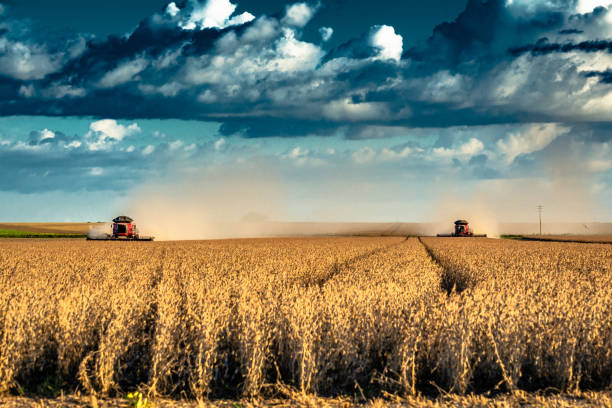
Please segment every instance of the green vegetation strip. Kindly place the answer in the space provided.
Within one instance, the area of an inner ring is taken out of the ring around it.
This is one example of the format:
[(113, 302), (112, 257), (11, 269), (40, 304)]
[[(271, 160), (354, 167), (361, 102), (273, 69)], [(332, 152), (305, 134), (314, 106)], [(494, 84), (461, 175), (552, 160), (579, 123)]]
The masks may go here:
[(552, 237), (550, 238), (538, 236), (512, 235), (501, 235), (501, 239), (521, 240), (525, 241), (548, 242), (571, 243), (597, 244), (612, 244), (612, 241), (602, 240), (594, 240), (576, 239), (566, 238), (564, 239)]
[(504, 239), (508, 239), (521, 240), (525, 238), (521, 235), (515, 235), (509, 234), (511, 235), (501, 235), (501, 238)]
[(574, 239), (547, 238), (545, 237), (531, 237), (523, 236), (522, 240), (529, 241), (549, 242), (568, 243), (572, 243), (595, 244), (612, 244), (612, 241), (602, 240), (600, 241), (596, 240)]
[(0, 238), (85, 238), (87, 234), (51, 233), (42, 233), (16, 230), (0, 229)]

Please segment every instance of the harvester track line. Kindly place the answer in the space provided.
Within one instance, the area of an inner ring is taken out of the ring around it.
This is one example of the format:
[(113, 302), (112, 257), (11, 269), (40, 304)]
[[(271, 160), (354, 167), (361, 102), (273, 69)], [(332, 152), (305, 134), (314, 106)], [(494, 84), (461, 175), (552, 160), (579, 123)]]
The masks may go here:
[(314, 282), (318, 286), (322, 289), (326, 283), (330, 281), (344, 270), (351, 267), (350, 266), (354, 263), (388, 250), (405, 242), (404, 240), (398, 242), (378, 248), (373, 250), (356, 256), (345, 261), (340, 263), (336, 262), (332, 265), (330, 267), (325, 277)]
[(450, 296), (455, 293), (458, 294), (469, 287), (471, 285), (465, 285), (466, 278), (463, 272), (459, 271), (456, 269), (448, 266), (443, 263), (427, 245), (423, 241), (419, 235), (418, 240), (424, 248), (433, 263), (440, 267), (442, 272), (441, 277), (441, 289), (445, 291)]
[(431, 249), (423, 242), (421, 237), (419, 235), (418, 240), (419, 242), (424, 248), (431, 260), (438, 266), (443, 269), (445, 269), (444, 265), (443, 265), (435, 255)]

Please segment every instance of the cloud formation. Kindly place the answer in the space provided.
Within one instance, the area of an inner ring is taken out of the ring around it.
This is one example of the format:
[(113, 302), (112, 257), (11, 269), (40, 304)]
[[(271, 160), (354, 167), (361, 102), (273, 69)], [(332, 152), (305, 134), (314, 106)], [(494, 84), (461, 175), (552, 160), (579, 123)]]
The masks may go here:
[[(159, 13), (145, 19), (130, 33), (121, 37), (96, 38), (80, 36), (53, 42), (31, 36), (8, 12), (1, 15), (5, 29), (0, 33), (0, 108), (8, 114), (91, 115), (103, 118), (178, 118), (223, 121), (236, 128), (262, 127), (276, 119), (316, 124), (321, 129), (358, 122), (412, 126), (442, 126), (483, 124), (607, 120), (612, 108), (605, 99), (608, 92), (607, 59), (612, 29), (610, 13), (603, 2), (495, 0), (471, 0), (456, 20), (438, 25), (426, 43), (405, 50), (403, 36), (388, 24), (364, 28), (363, 36), (329, 50), (324, 45), (333, 33), (333, 27), (322, 27), (320, 44), (303, 40), (302, 32), (321, 4), (304, 2), (290, 4), (276, 16), (235, 14), (237, 5), (227, 0), (189, 0), (170, 3)], [(275, 135), (273, 127), (259, 136)]]
[(543, 124), (533, 125), (523, 132), (511, 133), (504, 139), (498, 141), (497, 144), (498, 149), (505, 158), (508, 163), (512, 163), (517, 157), (523, 154), (527, 154), (542, 150), (546, 147), (558, 137), (569, 132), (570, 128), (558, 125), (559, 124)]
[[(581, 108), (590, 101), (596, 101), (607, 94), (606, 69), (584, 69), (609, 53), (610, 15), (603, 2), (575, 1), (470, 0), (465, 10), (454, 21), (438, 25), (427, 43), (404, 51), (403, 37), (388, 25), (364, 28), (364, 36), (327, 51), (322, 45), (333, 32), (333, 27), (321, 27), (321, 45), (302, 40), (302, 30), (319, 8), (319, 3), (302, 2), (289, 5), (276, 16), (233, 15), (237, 6), (228, 0), (187, 1), (169, 3), (162, 12), (143, 20), (133, 32), (122, 37), (84, 39), (78, 36), (59, 45), (37, 40), (20, 28), (23, 24), (2, 15), (6, 29), (0, 38), (3, 107), (6, 113), (88, 115), (103, 117), (177, 117), (191, 119), (221, 119), (245, 123), (281, 117), (287, 120), (321, 121), (338, 124), (356, 120), (422, 126), (505, 123), (539, 121), (593, 120), (592, 114)], [(558, 98), (560, 83), (569, 86), (568, 98)], [(602, 117), (610, 111), (600, 102), (596, 114)], [(601, 78), (598, 84), (589, 78)]]
[(323, 42), (326, 42), (330, 40), (332, 36), (334, 31), (333, 28), (329, 27), (321, 27), (319, 30), (320, 35)]
[(301, 28), (305, 26), (311, 19), (318, 8), (318, 4), (313, 6), (307, 3), (303, 2), (292, 4), (287, 6), (285, 10), (285, 16), (281, 19), (281, 23), (288, 26), (293, 27)]
[(245, 12), (236, 16), (232, 16), (237, 6), (228, 0), (206, 0), (202, 3), (196, 0), (188, 0), (181, 9), (173, 2), (166, 7), (166, 12), (169, 16), (178, 20), (178, 25), (182, 30), (222, 29), (233, 26), (245, 24), (255, 18), (252, 14)]
[(377, 58), (383, 60), (392, 60), (398, 62), (400, 61), (403, 50), (403, 39), (401, 35), (396, 34), (394, 28), (386, 25), (372, 27), (370, 31), (369, 38), (369, 45), (379, 50)]
[(124, 137), (132, 135), (141, 132), (141, 130), (136, 122), (126, 126), (119, 124), (114, 119), (106, 119), (97, 121), (91, 123), (89, 132), (84, 136), (87, 141), (87, 146), (89, 150), (107, 150), (115, 143), (124, 139)]
[[(307, 35), (321, 2), (294, 2), (273, 15), (236, 14), (237, 5), (227, 0), (185, 0), (170, 3), (158, 13), (143, 19), (130, 34), (98, 38), (77, 33), (69, 38), (50, 38), (30, 32), (27, 23), (10, 18), (10, 7), (0, 15), (0, 109), (4, 115), (78, 116), (92, 118), (81, 134), (71, 134), (46, 125), (32, 130), (28, 140), (0, 140), (0, 189), (24, 192), (62, 188), (125, 188), (184, 158), (197, 158), (199, 163), (221, 156), (229, 167), (238, 159), (275, 163), (284, 170), (361, 174), (376, 180), (401, 174), (407, 177), (454, 176), (470, 181), (525, 177), (538, 170), (538, 162), (555, 164), (560, 157), (570, 157), (582, 173), (604, 178), (611, 171), (610, 152), (612, 14), (603, 2), (564, 0), (470, 0), (457, 19), (437, 25), (428, 40), (413, 47), (393, 26), (383, 24), (363, 28), (362, 35), (332, 48), (328, 45), (336, 27), (314, 27), (314, 40)], [(221, 123), (218, 131), (203, 143), (153, 136), (143, 131), (142, 120), (173, 118)], [(278, 137), (297, 141), (279, 151), (262, 149), (253, 138)], [(329, 138), (330, 146), (314, 146), (299, 139)], [(237, 149), (236, 139), (249, 141)]]

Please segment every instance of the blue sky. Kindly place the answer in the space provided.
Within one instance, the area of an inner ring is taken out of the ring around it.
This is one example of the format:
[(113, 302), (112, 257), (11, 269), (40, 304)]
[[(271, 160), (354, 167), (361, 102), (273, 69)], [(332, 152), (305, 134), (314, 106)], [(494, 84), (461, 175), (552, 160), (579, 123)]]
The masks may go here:
[(488, 0), (417, 2), (308, 2), (200, 0), (169, 2), (107, 2), (86, 8), (79, 2), (65, 0), (54, 2), (0, 2), (0, 214), (4, 221), (58, 221), (103, 220), (170, 195), (177, 207), (194, 208), (193, 202), (226, 198), (234, 220), (254, 212), (273, 219), (315, 221), (422, 221), (462, 215), (476, 208), (503, 221), (531, 221), (535, 216), (535, 205), (543, 203), (551, 220), (612, 221), (612, 73), (612, 15), (605, 0)]

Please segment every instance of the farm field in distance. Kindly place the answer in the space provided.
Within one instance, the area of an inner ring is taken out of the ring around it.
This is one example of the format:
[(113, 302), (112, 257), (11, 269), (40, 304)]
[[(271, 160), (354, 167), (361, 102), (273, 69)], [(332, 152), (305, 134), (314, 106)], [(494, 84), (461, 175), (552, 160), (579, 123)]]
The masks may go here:
[(247, 402), (343, 405), (369, 401), (371, 405), (393, 403), (428, 406), (438, 403), (452, 405), (542, 403), (596, 405), (609, 405), (612, 380), (612, 245), (482, 239), (375, 237), (326, 237), (137, 243), (5, 239), (0, 242), (0, 392), (7, 397), (0, 404), (24, 406), (43, 396), (52, 405), (59, 395), (79, 395), (65, 404), (91, 405), (89, 394), (102, 401), (117, 401), (136, 389), (161, 405), (198, 400), (229, 406), (235, 401)]
[(0, 238), (78, 238), (86, 236), (89, 230), (103, 224), (99, 223), (0, 223)]
[[(276, 237), (299, 236), (309, 237), (316, 236), (404, 236), (435, 235), (441, 232), (445, 233), (450, 232), (448, 225), (436, 223), (417, 223), (395, 222), (380, 223), (372, 222), (276, 222), (272, 221), (258, 222), (251, 222), (210, 224), (215, 231), (232, 231), (234, 237)], [(514, 237), (540, 238), (548, 240), (572, 240), (606, 242), (612, 241), (612, 223), (593, 223), (589, 224), (575, 223), (555, 223), (546, 225), (546, 235), (537, 236), (538, 225), (533, 223), (500, 223), (497, 227), (499, 234)], [(110, 227), (108, 222), (37, 222), (33, 223), (0, 223), (0, 230), (20, 231), (34, 233), (63, 234), (87, 234), (91, 228)], [(221, 234), (211, 234), (208, 238), (222, 238), (228, 236)], [(181, 239), (198, 239), (202, 236), (185, 237), (181, 235)], [(590, 234), (584, 235), (585, 225), (589, 226)], [(154, 229), (146, 233), (153, 235), (158, 235), (158, 231)], [(481, 228), (483, 232), (490, 232), (485, 228)]]
[(612, 235), (540, 235), (533, 235), (533, 236), (524, 237), (531, 240), (548, 241), (569, 242), (586, 243), (605, 243), (612, 244)]

